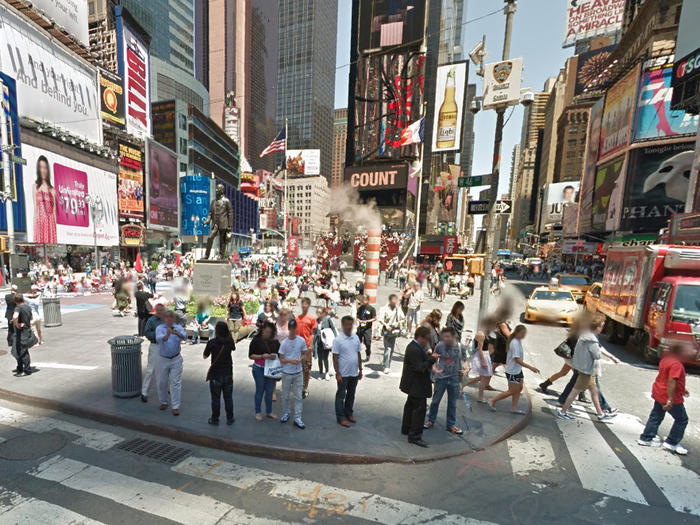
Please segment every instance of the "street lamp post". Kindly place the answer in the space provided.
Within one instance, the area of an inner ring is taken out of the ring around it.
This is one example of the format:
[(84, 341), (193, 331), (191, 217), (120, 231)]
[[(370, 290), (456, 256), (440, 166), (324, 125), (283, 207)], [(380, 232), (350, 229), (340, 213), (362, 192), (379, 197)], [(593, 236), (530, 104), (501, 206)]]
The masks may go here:
[(89, 194), (84, 198), (91, 211), (91, 217), (93, 225), (94, 251), (95, 267), (98, 273), (101, 271), (98, 251), (96, 225), (98, 220), (101, 216), (103, 210), (102, 205), (102, 200), (100, 196), (93, 196)]

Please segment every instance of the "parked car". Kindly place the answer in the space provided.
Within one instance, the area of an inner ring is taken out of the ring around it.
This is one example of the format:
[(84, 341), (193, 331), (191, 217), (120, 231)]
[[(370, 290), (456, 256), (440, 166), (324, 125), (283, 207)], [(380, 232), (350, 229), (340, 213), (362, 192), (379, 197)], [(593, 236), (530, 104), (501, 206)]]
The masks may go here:
[(583, 302), (585, 294), (589, 289), (591, 285), (591, 281), (587, 276), (580, 274), (567, 273), (561, 274), (561, 273), (554, 276), (558, 279), (560, 288), (568, 290), (573, 294), (577, 302)]
[(597, 282), (592, 284), (588, 291), (586, 292), (583, 304), (585, 310), (591, 313), (596, 313), (598, 310), (598, 303), (599, 303), (602, 286), (601, 282)]

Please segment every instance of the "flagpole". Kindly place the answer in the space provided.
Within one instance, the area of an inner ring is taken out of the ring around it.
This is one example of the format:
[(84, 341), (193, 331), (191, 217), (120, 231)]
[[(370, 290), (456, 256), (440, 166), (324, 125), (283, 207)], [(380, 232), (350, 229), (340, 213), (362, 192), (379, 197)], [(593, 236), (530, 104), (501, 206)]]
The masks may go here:
[(284, 200), (283, 213), (284, 235), (284, 245), (283, 249), (285, 254), (285, 259), (289, 263), (288, 254), (288, 229), (287, 206), (287, 201), (288, 197), (287, 190), (287, 168), (286, 166), (288, 137), (288, 119), (285, 119), (285, 144), (283, 164), (284, 168), (284, 183), (283, 194)]
[[(416, 229), (414, 237), (414, 261), (417, 261), (419, 250), (419, 237), (420, 217), (422, 193), (424, 164), (424, 155), (425, 135), (421, 141), (420, 166), (420, 172), (417, 183), (418, 187), (416, 209), (416, 216), (415, 227)], [(421, 109), (421, 118), (425, 118), (425, 109), (427, 102), (424, 103)]]

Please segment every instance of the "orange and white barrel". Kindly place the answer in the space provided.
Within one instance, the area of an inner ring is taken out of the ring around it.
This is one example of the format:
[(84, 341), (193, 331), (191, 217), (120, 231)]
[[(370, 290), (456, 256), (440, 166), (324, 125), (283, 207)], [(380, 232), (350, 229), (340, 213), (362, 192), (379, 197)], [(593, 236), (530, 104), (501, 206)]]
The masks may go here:
[(366, 263), (365, 282), (364, 292), (369, 298), (370, 304), (376, 304), (377, 300), (377, 290), (379, 278), (381, 241), (382, 229), (370, 229), (368, 232), (368, 237), (365, 256)]

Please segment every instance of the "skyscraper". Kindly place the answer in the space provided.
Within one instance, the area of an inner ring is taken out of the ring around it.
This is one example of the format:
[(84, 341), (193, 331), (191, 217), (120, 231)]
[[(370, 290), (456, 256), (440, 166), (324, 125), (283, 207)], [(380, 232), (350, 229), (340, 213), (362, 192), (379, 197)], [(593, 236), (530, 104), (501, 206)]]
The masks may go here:
[(333, 136), (333, 157), (331, 173), (331, 188), (342, 185), (343, 181), (345, 163), (348, 120), (348, 108), (335, 109), (334, 127)]
[(332, 165), (334, 102), (336, 58), (336, 35), (338, 4), (336, 0), (279, 0), (279, 68), (277, 80), (277, 128), (283, 127), (287, 118), (289, 131), (287, 138), (289, 149), (321, 149), (321, 174), (330, 179)]

